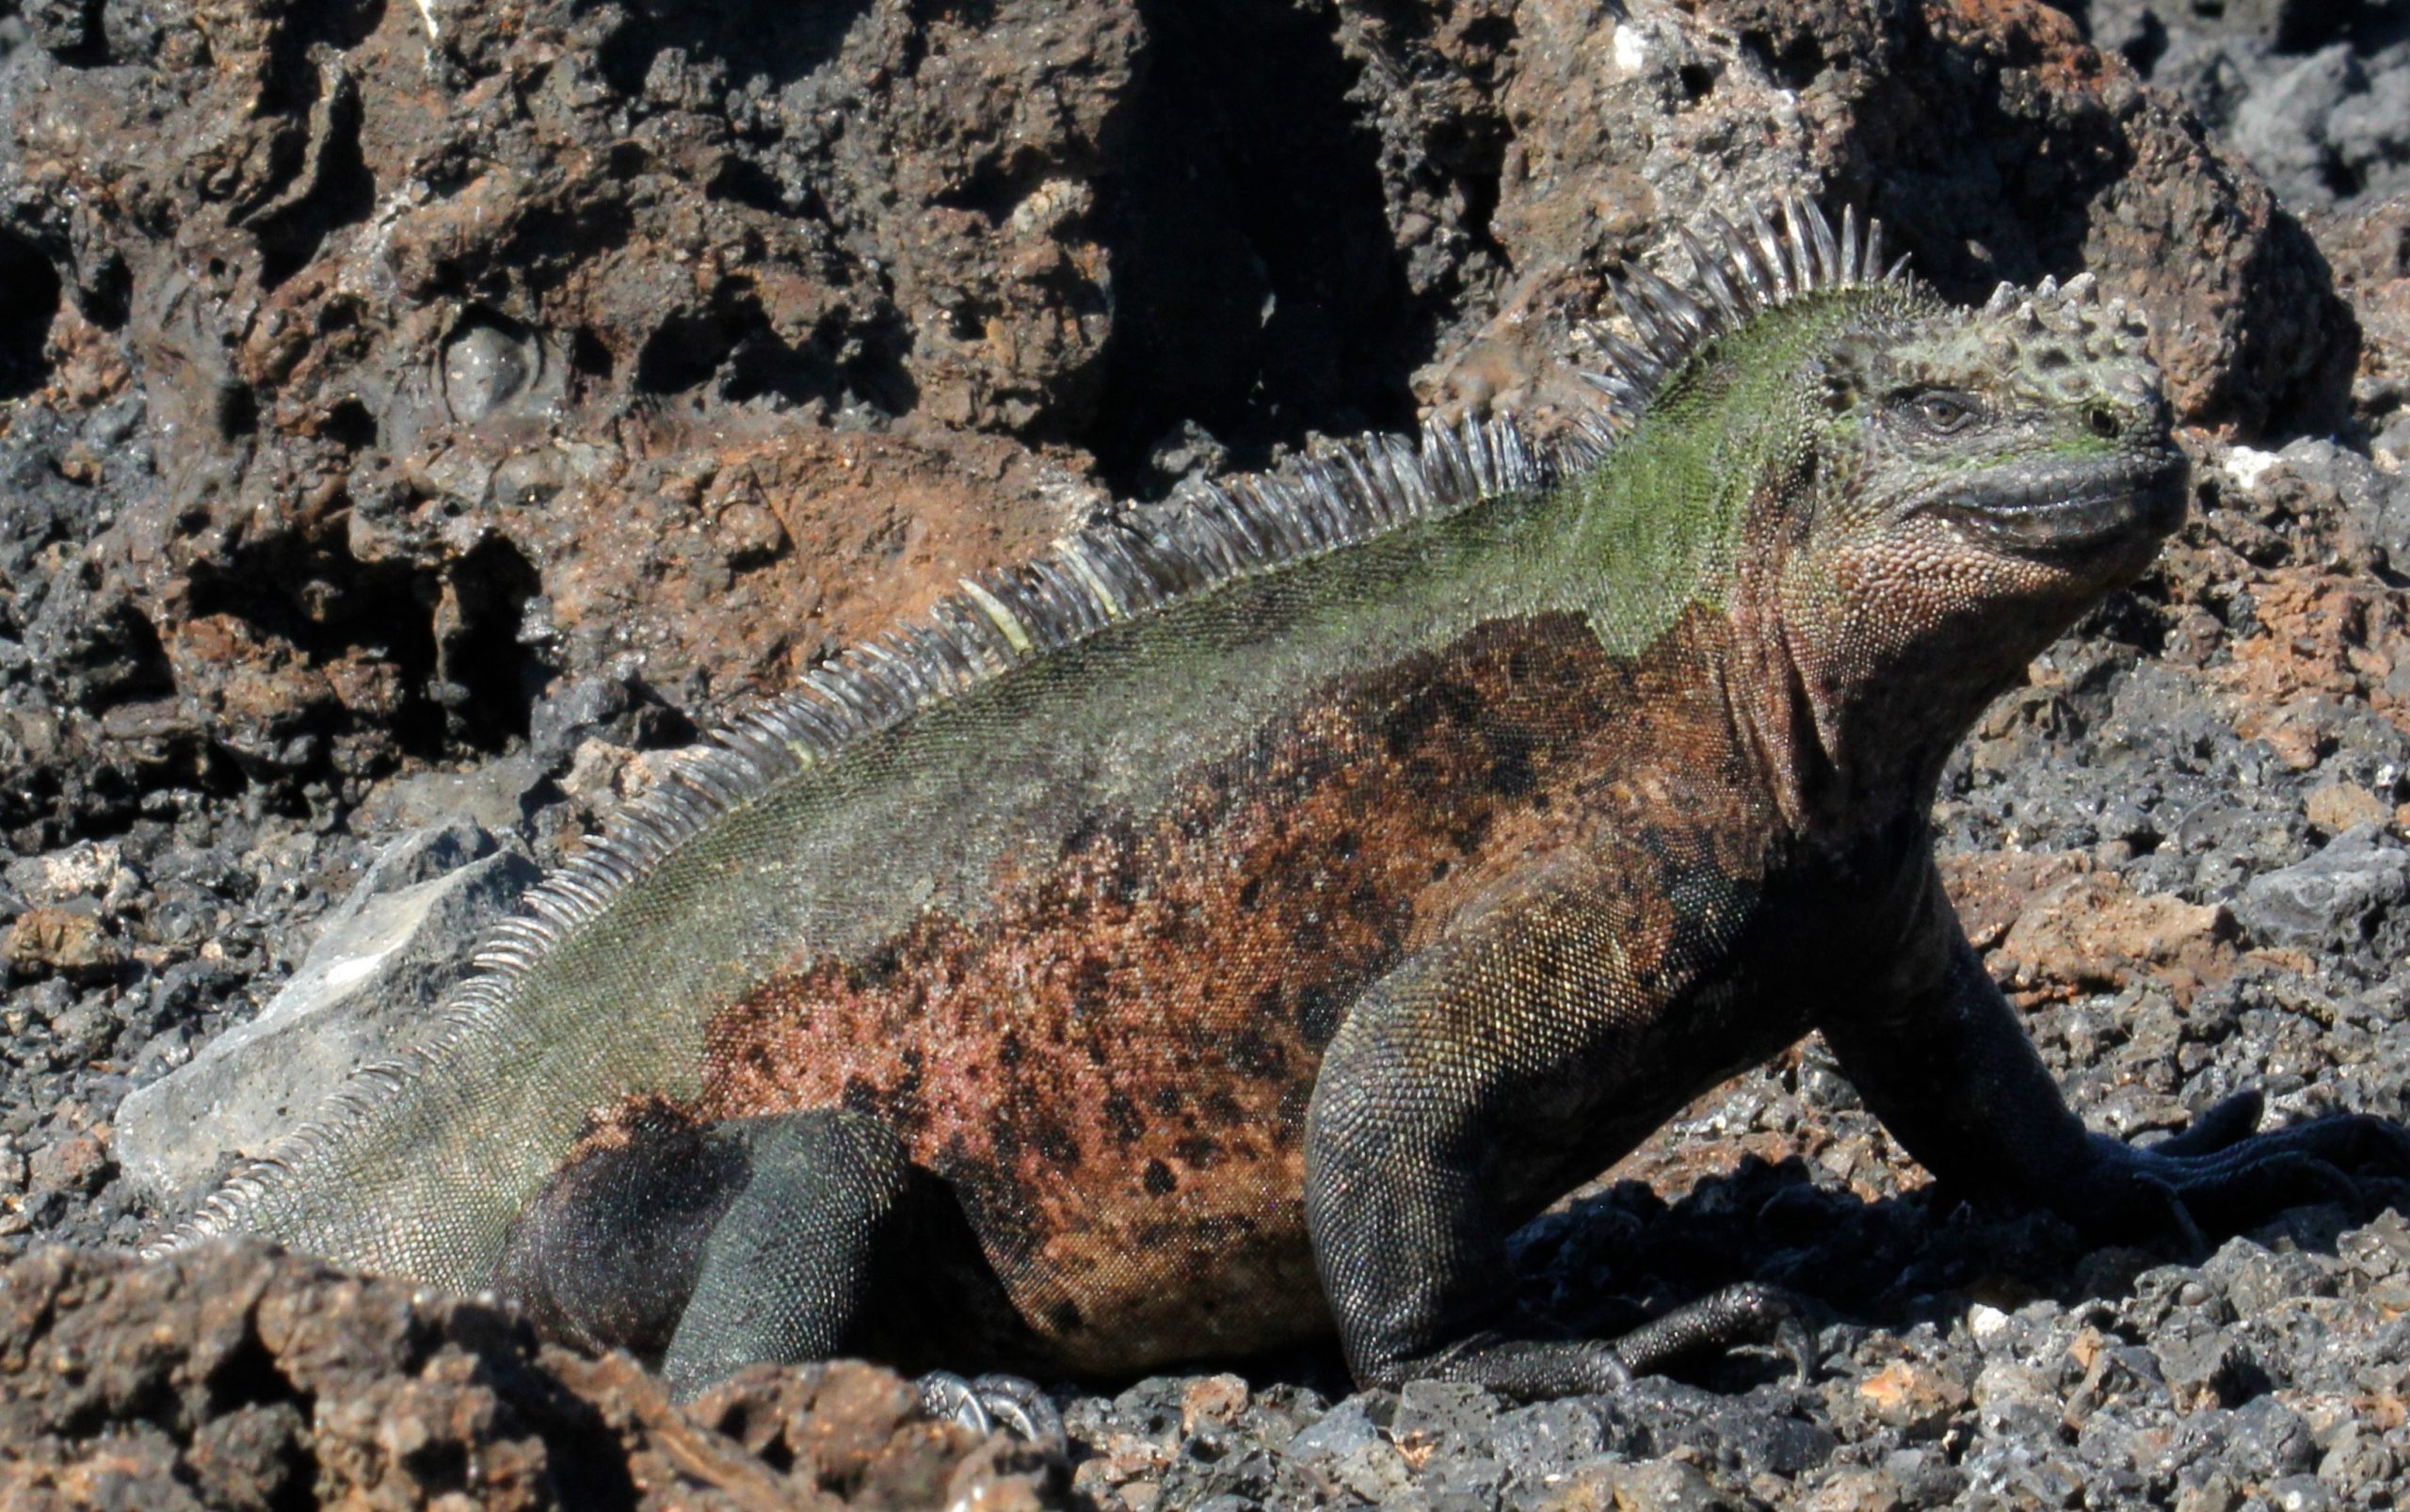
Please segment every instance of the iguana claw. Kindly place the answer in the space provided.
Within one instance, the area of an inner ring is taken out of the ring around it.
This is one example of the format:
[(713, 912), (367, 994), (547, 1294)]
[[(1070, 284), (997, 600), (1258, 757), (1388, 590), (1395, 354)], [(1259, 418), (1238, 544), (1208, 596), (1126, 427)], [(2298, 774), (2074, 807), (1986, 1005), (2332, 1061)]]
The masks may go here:
[(932, 1371), (921, 1376), (917, 1383), (924, 1408), (936, 1417), (952, 1420), (982, 1435), (1001, 1428), (1036, 1447), (1048, 1450), (1059, 1449), (1067, 1440), (1062, 1417), (1052, 1402), (1033, 1382), (1020, 1376), (988, 1373), (970, 1380), (953, 1372)]
[(2360, 1200), (2361, 1186), (2349, 1168), (2370, 1168), (2397, 1179), (2410, 1179), (2410, 1134), (2384, 1119), (2363, 1115), (2334, 1115), (2266, 1133), (2254, 1132), (2263, 1104), (2258, 1094), (2244, 1092), (2206, 1112), (2189, 1130), (2148, 1149), (2135, 1149), (2105, 1135), (2094, 1135), (2092, 1169), (2080, 1176), (2057, 1207), (2085, 1231), (2114, 1233), (2154, 1227), (2175, 1229), (2197, 1257), (2209, 1251), (2209, 1232), (2233, 1232), (2285, 1208), (2321, 1199), (2349, 1205)]
[(1614, 1350), (1634, 1375), (1650, 1374), (1682, 1356), (1742, 1345), (1772, 1345), (1792, 1363), (1797, 1380), (1804, 1383), (1813, 1370), (1812, 1339), (1801, 1319), (1798, 1297), (1781, 1288), (1752, 1281), (1734, 1284), (1643, 1324), (1616, 1340)]

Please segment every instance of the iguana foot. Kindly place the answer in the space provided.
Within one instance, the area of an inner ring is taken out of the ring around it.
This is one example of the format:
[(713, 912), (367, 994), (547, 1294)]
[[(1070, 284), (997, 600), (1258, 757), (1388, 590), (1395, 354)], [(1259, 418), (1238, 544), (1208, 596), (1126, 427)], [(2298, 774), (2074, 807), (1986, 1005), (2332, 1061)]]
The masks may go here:
[(1058, 1409), (1040, 1389), (1023, 1377), (989, 1373), (970, 1380), (951, 1372), (932, 1371), (921, 1376), (917, 1383), (924, 1410), (985, 1434), (1002, 1427), (1039, 1449), (1055, 1450), (1066, 1442), (1065, 1427)]
[(860, 1115), (832, 1110), (729, 1120), (717, 1128), (743, 1148), (742, 1177), (708, 1234), (682, 1317), (664, 1355), (662, 1370), (675, 1395), (687, 1399), (748, 1362), (820, 1360), (840, 1353), (873, 1285), (881, 1248), (910, 1179), (908, 1155), (892, 1128)]
[(1741, 1346), (1773, 1344), (1790, 1359), (1798, 1380), (1805, 1381), (1812, 1365), (1810, 1339), (1792, 1294), (1760, 1283), (1744, 1281), (1678, 1308), (1611, 1342), (1513, 1340), (1490, 1332), (1474, 1335), (1430, 1356), (1368, 1375), (1367, 1383), (1391, 1385), (1422, 1376), (1474, 1383), (1512, 1397), (1534, 1400), (1609, 1391), (1687, 1356)]
[(1700, 1352), (1771, 1343), (1793, 1364), (1795, 1380), (1805, 1383), (1813, 1369), (1812, 1341), (1792, 1293), (1759, 1282), (1742, 1282), (1673, 1310), (1635, 1328), (1615, 1342), (1615, 1349), (1634, 1375), (1655, 1373), (1673, 1360)]
[(2189, 1130), (2148, 1149), (2136, 1149), (2106, 1135), (2093, 1135), (2090, 1167), (2075, 1174), (2050, 1205), (2087, 1232), (2125, 1236), (2154, 1231), (2176, 1231), (2198, 1254), (2209, 1252), (2209, 1233), (2235, 1232), (2284, 1208), (2316, 1200), (2356, 1202), (2362, 1193), (2351, 1168), (2371, 1169), (2396, 1179), (2410, 1179), (2410, 1130), (2372, 1115), (2337, 1114), (2274, 1131), (2256, 1133), (2264, 1102), (2254, 1090), (2231, 1097), (2201, 1116)]

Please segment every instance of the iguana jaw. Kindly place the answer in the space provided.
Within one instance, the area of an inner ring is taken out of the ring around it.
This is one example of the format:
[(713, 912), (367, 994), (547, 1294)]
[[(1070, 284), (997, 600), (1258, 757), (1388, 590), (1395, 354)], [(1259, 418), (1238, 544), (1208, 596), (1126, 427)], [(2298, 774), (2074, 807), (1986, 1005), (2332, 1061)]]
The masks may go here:
[(1846, 845), (1928, 809), (1948, 754), (1987, 703), (2016, 681), (2025, 664), (2106, 593), (2140, 574), (2184, 515), (2186, 463), (2155, 413), (2140, 408), (2116, 416), (2123, 437), (2101, 438), (2080, 413), (2072, 426), (2038, 420), (2023, 457), (1939, 469), (1822, 542), (1809, 539), (1773, 603), (1745, 612), (1776, 635), (1767, 666), (1789, 666), (1791, 674), (1761, 684), (1794, 691), (1759, 718), (1767, 729), (1793, 731), (1774, 791), (1794, 830), (1822, 844)]
[(2057, 559), (2113, 552), (2119, 547), (2146, 546), (2165, 537), (2181, 523), (2185, 509), (2183, 458), (2170, 447), (2143, 454), (2058, 466), (2039, 466), (1936, 488), (1911, 501), (1902, 512), (1904, 518), (1931, 512), (1957, 523), (1993, 550)]

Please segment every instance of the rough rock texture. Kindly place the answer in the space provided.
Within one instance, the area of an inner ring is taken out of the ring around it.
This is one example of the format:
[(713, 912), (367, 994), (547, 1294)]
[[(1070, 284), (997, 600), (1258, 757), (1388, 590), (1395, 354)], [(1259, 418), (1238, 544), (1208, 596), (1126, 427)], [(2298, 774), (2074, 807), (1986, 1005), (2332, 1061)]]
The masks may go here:
[(2410, 456), (2410, 192), (2357, 208), (2315, 213), (2309, 222), (2336, 271), (2338, 287), (2349, 298), (2361, 330), (2360, 360), (2352, 384), (2353, 417), (2376, 452), (2388, 455), (2397, 466)]
[(113, 1152), (126, 1179), (156, 1201), (184, 1202), (226, 1169), (237, 1152), (270, 1146), (314, 1112), (325, 1087), (401, 1047), (468, 970), (474, 941), (506, 916), (521, 893), (541, 875), (522, 852), (502, 848), (489, 831), (465, 821), (410, 832), (384, 847), (350, 896), (329, 914), (307, 957), (259, 1016), (214, 1038), (185, 1067), (133, 1090), (120, 1106)]
[(2177, 95), (2260, 173), (2286, 202), (2301, 210), (2376, 200), (2410, 191), (2410, 13), (2381, 0), (2253, 0), (2240, 5), (2181, 0), (2096, 0), (2087, 8), (2095, 40), (2120, 53), (2153, 82)]
[[(1107, 501), (1455, 405), (1558, 403), (1550, 356), (1621, 260), (1658, 257), (1683, 217), (1796, 185), (1873, 210), (1951, 295), (2088, 267), (2145, 304), (2199, 452), (2199, 516), (2154, 575), (2051, 653), (1954, 764), (1939, 820), (1968, 923), (2095, 1125), (2148, 1137), (2244, 1084), (2268, 1087), (2274, 1111), (2410, 1109), (2401, 958), (2410, 939), (2410, 201), (2399, 197), (2400, 8), (2297, 0), (2098, 0), (2075, 18), (2023, 0), (1594, 3), (1010, 0), (976, 6), (0, 0), (0, 1244), (132, 1242), (147, 1221), (116, 1156), (120, 1105), (274, 996), (394, 837), (465, 819), (549, 860), (699, 725), (979, 568), (1021, 554)], [(2209, 1255), (2084, 1248), (2050, 1220), (1969, 1213), (1898, 1155), (1814, 1044), (1719, 1091), (1522, 1240), (1519, 1306), (1543, 1326), (1604, 1330), (1743, 1276), (1791, 1283), (1824, 1302), (1809, 1381), (1753, 1356), (1611, 1396), (1521, 1408), (1453, 1388), (1350, 1395), (1328, 1352), (1064, 1397), (1074, 1435), (1068, 1494), (1102, 1505), (1790, 1506), (2382, 1504), (2409, 1462), (2410, 1242), (2398, 1213), (2306, 1206)], [(0, 1501), (135, 1499), (163, 1485), (198, 1505), (383, 1504), (455, 1491), (490, 1504), (811, 1505), (813, 1494), (913, 1501), (972, 1463), (868, 1372), (765, 1375), (683, 1414), (627, 1366), (538, 1350), (491, 1311), (241, 1254), (150, 1270), (46, 1250), (0, 1279)]]
[(254, 1246), (213, 1247), (154, 1265), (59, 1248), (39, 1249), (0, 1272), (0, 1504), (27, 1512), (108, 1507), (267, 1509), (307, 1505), (670, 1509), (974, 1506), (1020, 1509), (1061, 1504), (1059, 1477), (1025, 1447), (924, 1417), (908, 1382), (860, 1363), (745, 1374), (683, 1409), (671, 1407), (661, 1384), (622, 1357), (591, 1361), (536, 1344), (523, 1325), (486, 1305), (412, 1295), (407, 1285), (351, 1278)]

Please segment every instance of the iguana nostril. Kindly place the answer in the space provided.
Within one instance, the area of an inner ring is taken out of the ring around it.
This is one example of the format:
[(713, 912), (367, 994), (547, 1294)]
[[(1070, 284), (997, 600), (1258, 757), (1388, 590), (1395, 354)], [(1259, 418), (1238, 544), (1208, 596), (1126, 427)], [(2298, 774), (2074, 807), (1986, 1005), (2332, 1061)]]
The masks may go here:
[(2086, 410), (2086, 420), (2091, 432), (2097, 437), (2106, 440), (2114, 440), (2120, 435), (2122, 427), (2120, 421), (2114, 410), (2105, 405), (2094, 405)]

